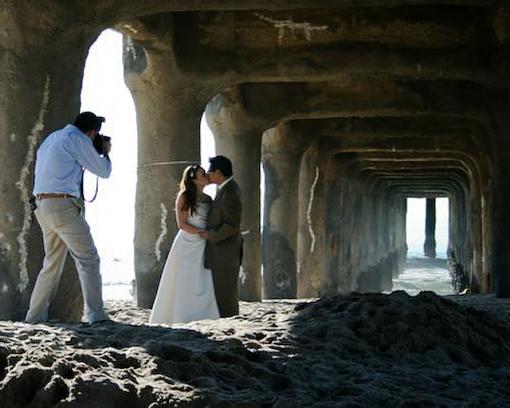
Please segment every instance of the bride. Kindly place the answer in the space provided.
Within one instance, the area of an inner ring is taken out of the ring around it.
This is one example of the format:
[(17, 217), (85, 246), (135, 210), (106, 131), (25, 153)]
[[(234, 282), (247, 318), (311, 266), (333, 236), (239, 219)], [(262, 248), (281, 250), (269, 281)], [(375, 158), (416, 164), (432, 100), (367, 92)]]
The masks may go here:
[(220, 317), (215, 296), (211, 271), (204, 268), (204, 252), (206, 241), (200, 237), (199, 233), (205, 230), (207, 217), (212, 199), (202, 191), (209, 182), (204, 169), (197, 165), (187, 167), (184, 171), (175, 207), (177, 223), (179, 230), (174, 240), (165, 265), (149, 320), (149, 324), (165, 324), (182, 323), (205, 319), (216, 319)]

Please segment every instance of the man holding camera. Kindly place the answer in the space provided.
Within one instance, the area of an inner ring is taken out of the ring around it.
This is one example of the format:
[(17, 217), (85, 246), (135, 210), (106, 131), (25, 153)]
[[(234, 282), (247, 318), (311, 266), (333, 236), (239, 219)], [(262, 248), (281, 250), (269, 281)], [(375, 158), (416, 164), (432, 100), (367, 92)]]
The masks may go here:
[(105, 119), (90, 112), (83, 112), (77, 116), (74, 123), (52, 133), (46, 138), (37, 151), (33, 194), (36, 206), (35, 213), (43, 234), (45, 257), (31, 296), (29, 309), (25, 321), (32, 324), (47, 321), (49, 305), (56, 293), (68, 250), (74, 259), (79, 276), (84, 300), (85, 314), (90, 324), (108, 320), (103, 307), (102, 292), (102, 282), (100, 272), (100, 259), (83, 212), (84, 208), (82, 198), (82, 179), (84, 168), (102, 178), (108, 178), (111, 173), (111, 164), (108, 154), (111, 148), (109, 138), (98, 134)]

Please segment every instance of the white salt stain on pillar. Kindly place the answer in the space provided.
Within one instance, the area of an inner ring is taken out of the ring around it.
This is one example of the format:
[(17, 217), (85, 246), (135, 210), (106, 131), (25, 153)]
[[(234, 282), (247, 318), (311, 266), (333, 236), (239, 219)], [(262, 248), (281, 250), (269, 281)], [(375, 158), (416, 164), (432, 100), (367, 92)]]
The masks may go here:
[(11, 245), (7, 242), (5, 240), (6, 237), (5, 237), (4, 233), (0, 232), (0, 252), (9, 252), (11, 249)]
[(162, 260), (161, 259), (161, 250), (160, 248), (163, 241), (168, 232), (167, 225), (167, 219), (168, 211), (166, 207), (163, 203), (160, 203), (161, 215), (160, 224), (161, 230), (159, 235), (155, 243), (154, 253), (158, 261)]
[[(130, 25), (128, 24), (124, 24), (124, 27), (134, 34), (138, 34), (138, 30), (137, 30)], [(130, 40), (130, 37), (129, 38)]]
[(20, 198), (24, 209), (22, 228), (17, 238), (19, 246), (20, 260), (19, 264), (20, 272), (20, 281), (17, 289), (22, 292), (27, 288), (29, 280), (28, 278), (27, 263), (28, 251), (26, 243), (26, 237), (30, 227), (31, 221), (31, 208), (29, 200), (31, 193), (31, 187), (30, 170), (35, 158), (35, 149), (40, 137), (40, 133), (44, 128), (44, 117), (46, 113), (49, 101), (50, 78), (47, 74), (43, 92), (43, 96), (37, 120), (28, 137), (28, 148), (24, 164), (20, 172), (20, 177), (15, 186), (20, 190)]
[(319, 169), (317, 166), (315, 170), (315, 177), (310, 190), (309, 203), (308, 202), (307, 214), (306, 214), (311, 241), (310, 246), (310, 253), (314, 253), (316, 238), (313, 228), (312, 220), (311, 215), (313, 205), (315, 189), (318, 182), (319, 176)]
[(243, 285), (246, 283), (247, 277), (246, 272), (245, 274), (244, 269), (242, 265), (241, 264), (239, 272), (239, 276), (240, 284)]
[(328, 29), (328, 25), (317, 26), (319, 25), (314, 25), (308, 22), (295, 22), (291, 19), (279, 20), (269, 17), (257, 12), (253, 14), (260, 19), (269, 23), (278, 30), (278, 41), (279, 45), (281, 45), (286, 32), (289, 31), (294, 38), (297, 31), (302, 31), (307, 41), (311, 41), (313, 31), (325, 31)]
[(137, 59), (137, 55), (136, 48), (131, 37), (129, 36), (127, 36), (125, 51), (129, 54), (130, 52), (133, 56), (133, 60), (135, 60)]

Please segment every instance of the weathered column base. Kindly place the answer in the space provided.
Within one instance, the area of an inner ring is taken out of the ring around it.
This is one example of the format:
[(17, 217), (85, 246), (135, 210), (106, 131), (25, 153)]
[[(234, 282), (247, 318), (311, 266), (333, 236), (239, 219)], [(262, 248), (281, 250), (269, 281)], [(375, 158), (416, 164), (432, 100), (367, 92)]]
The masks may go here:
[(447, 263), (447, 268), (452, 279), (452, 285), (455, 291), (460, 293), (462, 291), (470, 288), (469, 277), (465, 270), (463, 266), (457, 259), (454, 251), (448, 248), (447, 255), (448, 258)]
[(424, 253), (425, 257), (431, 258), (434, 259), (436, 258), (436, 241), (434, 240), (426, 240), (424, 244)]

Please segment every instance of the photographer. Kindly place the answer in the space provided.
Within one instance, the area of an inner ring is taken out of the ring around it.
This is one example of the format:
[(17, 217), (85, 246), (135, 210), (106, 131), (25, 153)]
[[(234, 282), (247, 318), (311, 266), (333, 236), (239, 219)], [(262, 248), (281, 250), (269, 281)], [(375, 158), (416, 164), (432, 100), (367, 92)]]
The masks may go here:
[(111, 145), (108, 138), (98, 134), (105, 119), (90, 112), (83, 112), (77, 116), (74, 123), (52, 133), (45, 139), (37, 151), (33, 194), (36, 206), (35, 214), (43, 234), (45, 257), (31, 296), (29, 309), (25, 321), (31, 323), (47, 321), (49, 305), (56, 293), (66, 257), (69, 249), (74, 259), (79, 276), (84, 300), (85, 314), (90, 324), (107, 320), (102, 299), (102, 282), (100, 272), (100, 260), (88, 225), (84, 217), (81, 193), (81, 186), (84, 168), (102, 178), (108, 178), (111, 173), (111, 163), (108, 155)]

